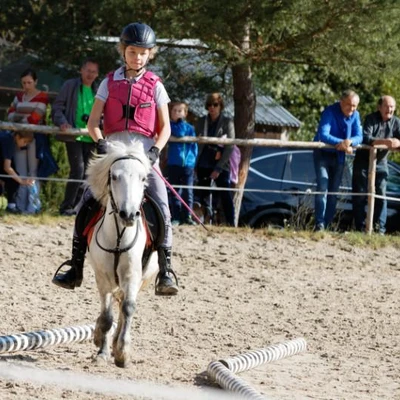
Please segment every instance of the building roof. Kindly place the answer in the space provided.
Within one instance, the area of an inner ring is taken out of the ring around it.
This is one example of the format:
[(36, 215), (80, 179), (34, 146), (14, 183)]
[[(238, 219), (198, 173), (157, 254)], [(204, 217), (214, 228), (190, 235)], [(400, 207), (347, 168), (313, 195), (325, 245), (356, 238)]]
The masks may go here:
[(269, 125), (274, 126), (281, 126), (279, 127), (287, 126), (293, 128), (300, 128), (302, 122), (295, 117), (287, 110), (269, 96), (261, 95), (256, 97), (256, 102), (255, 119), (257, 124)]
[[(263, 125), (281, 127), (285, 127), (297, 129), (301, 127), (301, 122), (288, 111), (269, 96), (260, 95), (256, 97), (255, 123), (258, 125)], [(205, 115), (207, 112), (204, 107), (204, 101), (199, 105), (196, 103), (190, 103), (189, 99), (190, 111), (198, 117)], [(234, 106), (232, 101), (225, 104), (224, 114), (232, 118), (234, 117)]]

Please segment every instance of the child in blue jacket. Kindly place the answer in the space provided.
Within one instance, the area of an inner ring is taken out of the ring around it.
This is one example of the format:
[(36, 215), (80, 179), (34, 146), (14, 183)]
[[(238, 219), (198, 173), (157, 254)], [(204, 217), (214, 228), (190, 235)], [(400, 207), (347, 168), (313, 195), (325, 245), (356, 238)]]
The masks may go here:
[[(198, 151), (197, 143), (183, 143), (169, 142), (168, 147), (168, 152), (167, 161), (169, 181), (172, 185), (178, 185), (187, 186), (187, 188), (178, 189), (177, 191), (189, 207), (193, 209), (193, 194), (194, 172)], [(171, 104), (170, 113), (171, 135), (178, 138), (189, 136), (193, 137), (196, 136), (194, 128), (192, 125), (185, 121), (188, 111), (188, 105), (183, 102), (175, 102)], [(170, 199), (173, 225), (184, 224), (195, 224), (191, 217), (190, 213), (186, 208), (174, 194), (170, 193), (171, 197)]]

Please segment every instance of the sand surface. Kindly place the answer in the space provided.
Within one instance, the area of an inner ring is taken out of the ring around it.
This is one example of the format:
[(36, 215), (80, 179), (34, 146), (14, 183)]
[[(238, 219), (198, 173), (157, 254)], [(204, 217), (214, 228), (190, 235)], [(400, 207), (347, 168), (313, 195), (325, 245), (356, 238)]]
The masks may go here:
[[(268, 399), (400, 399), (400, 304), (400, 250), (390, 247), (379, 250), (351, 246), (343, 240), (328, 234), (316, 235), (314, 239), (269, 237), (246, 230), (219, 230), (213, 227), (211, 235), (199, 227), (174, 227), (174, 242), (173, 263), (180, 280), (180, 293), (176, 298), (155, 297), (153, 284), (140, 294), (132, 331), (132, 364), (126, 369), (117, 368), (113, 363), (98, 365), (91, 361), (97, 350), (92, 341), (0, 355), (1, 368), (20, 366), (38, 371), (47, 370), (107, 378), (151, 382), (186, 388), (218, 387), (208, 379), (205, 371), (210, 362), (298, 337), (306, 338), (308, 345), (307, 352), (239, 374)], [(20, 222), (0, 224), (1, 245), (0, 262), (2, 273), (0, 280), (0, 335), (94, 323), (98, 315), (99, 301), (92, 268), (86, 264), (84, 285), (73, 292), (53, 286), (51, 279), (56, 267), (70, 255), (73, 220), (66, 218), (52, 225), (32, 225)], [(44, 384), (12, 380), (0, 377), (0, 400), (53, 399), (114, 399), (139, 398), (133, 396), (103, 394)], [(72, 384), (66, 373), (65, 383)]]

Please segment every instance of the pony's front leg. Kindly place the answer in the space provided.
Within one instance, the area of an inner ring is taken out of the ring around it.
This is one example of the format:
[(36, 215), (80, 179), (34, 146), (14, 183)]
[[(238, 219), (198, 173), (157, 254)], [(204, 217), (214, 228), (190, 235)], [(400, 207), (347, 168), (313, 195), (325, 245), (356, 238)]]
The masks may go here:
[(101, 300), (101, 312), (96, 322), (94, 334), (94, 341), (95, 345), (99, 348), (99, 350), (95, 359), (96, 362), (102, 362), (107, 361), (110, 357), (110, 339), (111, 337), (110, 332), (113, 322), (112, 299), (112, 294), (108, 292), (109, 293), (101, 293), (99, 288)]
[(126, 290), (123, 294), (120, 304), (118, 326), (116, 334), (114, 335), (113, 346), (113, 352), (116, 366), (124, 368), (129, 364), (130, 358), (130, 348), (131, 340), (130, 331), (133, 317), (136, 307), (136, 299), (137, 291)]

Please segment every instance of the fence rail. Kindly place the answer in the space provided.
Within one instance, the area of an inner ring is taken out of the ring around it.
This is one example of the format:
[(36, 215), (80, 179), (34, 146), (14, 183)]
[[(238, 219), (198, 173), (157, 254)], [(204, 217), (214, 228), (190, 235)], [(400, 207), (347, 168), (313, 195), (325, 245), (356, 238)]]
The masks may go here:
[[(287, 141), (257, 138), (251, 139), (236, 139), (203, 137), (188, 137), (178, 138), (171, 136), (169, 142), (188, 143), (213, 144), (226, 145), (234, 145), (248, 147), (278, 147), (311, 149), (334, 148), (334, 146), (319, 142)], [(368, 192), (363, 195), (368, 196), (368, 201), (366, 223), (366, 232), (371, 235), (373, 228), (373, 219), (375, 200), (376, 197), (375, 192), (376, 165), (377, 149), (389, 149), (384, 145), (372, 146), (364, 145), (360, 145), (355, 148), (369, 150)], [(52, 134), (54, 135), (59, 134), (75, 136), (84, 135), (89, 135), (88, 129), (79, 129), (73, 128), (62, 131), (56, 126), (34, 125), (0, 121), (0, 130), (6, 130), (37, 133)]]

